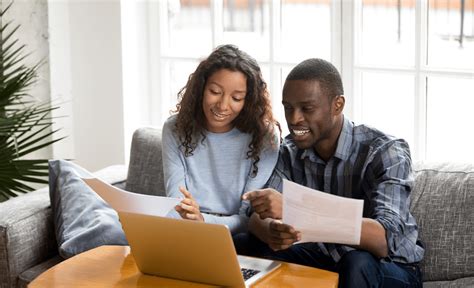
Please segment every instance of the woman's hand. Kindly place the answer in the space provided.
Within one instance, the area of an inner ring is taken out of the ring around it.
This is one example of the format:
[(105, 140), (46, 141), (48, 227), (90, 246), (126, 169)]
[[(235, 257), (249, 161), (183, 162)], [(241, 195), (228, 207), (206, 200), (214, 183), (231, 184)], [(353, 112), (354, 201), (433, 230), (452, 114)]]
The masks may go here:
[(181, 186), (180, 185), (179, 190), (185, 197), (176, 207), (175, 205), (175, 210), (179, 213), (182, 218), (185, 219), (194, 220), (204, 222), (204, 218), (200, 212), (199, 206), (192, 196), (190, 192), (185, 188)]

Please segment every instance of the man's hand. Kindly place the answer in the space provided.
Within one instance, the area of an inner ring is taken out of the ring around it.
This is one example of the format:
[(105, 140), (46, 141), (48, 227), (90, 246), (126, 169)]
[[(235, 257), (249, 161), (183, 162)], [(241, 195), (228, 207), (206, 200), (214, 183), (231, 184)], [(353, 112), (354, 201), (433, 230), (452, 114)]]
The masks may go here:
[(283, 223), (279, 220), (274, 220), (269, 224), (270, 236), (267, 243), (271, 249), (275, 251), (282, 250), (289, 248), (292, 244), (300, 240), (301, 240), (301, 232), (297, 231), (291, 226)]
[(241, 199), (250, 201), (255, 213), (257, 213), (261, 219), (269, 218), (278, 219), (282, 219), (282, 195), (277, 191), (273, 189), (269, 188), (267, 189), (262, 189), (248, 192), (243, 195)]
[(181, 186), (179, 188), (180, 192), (184, 195), (185, 198), (179, 204), (175, 206), (175, 210), (179, 213), (182, 218), (185, 219), (194, 220), (204, 222), (204, 218), (200, 212), (199, 207), (199, 206), (192, 196), (190, 192), (185, 188)]

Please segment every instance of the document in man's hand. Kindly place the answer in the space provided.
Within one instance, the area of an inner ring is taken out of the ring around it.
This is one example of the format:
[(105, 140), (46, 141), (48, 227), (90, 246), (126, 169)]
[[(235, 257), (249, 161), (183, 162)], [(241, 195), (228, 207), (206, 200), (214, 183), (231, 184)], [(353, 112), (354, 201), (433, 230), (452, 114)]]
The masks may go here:
[(125, 212), (156, 216), (166, 216), (181, 200), (177, 198), (162, 197), (158, 196), (134, 193), (123, 190), (113, 186), (97, 178), (82, 178), (83, 181), (89, 186), (106, 202), (115, 210), (119, 212)]
[(308, 188), (287, 180), (283, 180), (283, 217), (282, 222), (290, 225), (302, 233), (302, 237), (301, 242), (319, 242), (358, 245), (360, 241), (363, 207), (363, 200), (359, 200), (336, 196), (331, 194)]

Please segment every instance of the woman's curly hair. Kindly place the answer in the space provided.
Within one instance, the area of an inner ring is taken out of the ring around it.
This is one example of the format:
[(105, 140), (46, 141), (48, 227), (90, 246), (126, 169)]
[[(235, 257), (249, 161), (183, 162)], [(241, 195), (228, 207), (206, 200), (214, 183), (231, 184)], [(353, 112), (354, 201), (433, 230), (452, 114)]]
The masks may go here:
[(248, 147), (247, 157), (253, 159), (253, 165), (252, 178), (258, 173), (257, 163), (260, 159), (259, 155), (263, 148), (265, 140), (274, 147), (277, 142), (273, 137), (275, 126), (281, 131), (280, 125), (273, 117), (267, 86), (262, 77), (260, 68), (255, 59), (233, 45), (223, 45), (218, 47), (204, 60), (198, 66), (194, 73), (189, 76), (187, 83), (178, 93), (178, 103), (174, 112), (177, 112), (176, 131), (183, 148), (186, 157), (192, 155), (199, 140), (203, 141), (205, 137), (206, 120), (202, 106), (205, 85), (208, 78), (214, 73), (221, 69), (225, 69), (242, 72), (246, 77), (247, 89), (244, 106), (240, 113), (233, 121), (234, 126), (242, 132), (250, 134), (252, 139)]

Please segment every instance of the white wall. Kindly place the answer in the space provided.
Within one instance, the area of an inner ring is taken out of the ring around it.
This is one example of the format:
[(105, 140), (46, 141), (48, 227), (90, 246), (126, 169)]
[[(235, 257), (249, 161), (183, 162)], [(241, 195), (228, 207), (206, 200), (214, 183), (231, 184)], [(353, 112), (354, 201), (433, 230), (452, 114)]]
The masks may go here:
[(122, 52), (123, 82), (124, 118), (124, 133), (125, 161), (128, 162), (131, 143), (133, 133), (137, 128), (148, 126), (153, 122), (153, 117), (158, 113), (156, 99), (161, 97), (152, 97), (159, 92), (158, 84), (159, 82), (159, 77), (158, 73), (160, 64), (157, 60), (158, 51), (155, 50), (160, 46), (153, 42), (158, 38), (156, 31), (148, 28), (155, 27), (156, 23), (149, 23), (155, 19), (151, 13), (158, 11), (157, 2), (149, 1), (139, 1), (121, 0)]
[[(48, 61), (49, 48), (48, 41), (48, 28), (47, 1), (43, 0), (17, 1), (12, 4), (2, 19), (3, 25), (11, 21), (11, 25), (8, 31), (19, 25), (21, 26), (16, 32), (12, 39), (18, 39), (17, 48), (21, 45), (26, 45), (23, 51), (25, 55), (29, 53), (31, 54), (23, 60), (23, 64), (29, 67), (36, 65), (41, 61), (45, 61), (43, 65), (39, 68), (37, 81), (28, 92), (37, 102), (44, 102), (50, 100), (50, 73)], [(47, 147), (27, 155), (25, 158), (47, 159), (51, 157), (52, 147)], [(0, 1), (0, 6), (3, 11), (10, 3), (10, 1)]]
[(50, 40), (51, 98), (63, 101), (62, 109), (54, 115), (63, 115), (67, 117), (57, 123), (57, 127), (63, 127), (69, 136), (66, 141), (62, 141), (56, 145), (53, 154), (54, 158), (67, 158), (74, 159), (77, 163), (90, 170), (96, 170), (112, 164), (125, 163), (124, 150), (124, 134), (122, 71), (121, 26), (121, 19), (120, 0), (94, 1), (55, 1), (49, 0), (48, 5)]

